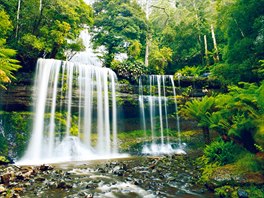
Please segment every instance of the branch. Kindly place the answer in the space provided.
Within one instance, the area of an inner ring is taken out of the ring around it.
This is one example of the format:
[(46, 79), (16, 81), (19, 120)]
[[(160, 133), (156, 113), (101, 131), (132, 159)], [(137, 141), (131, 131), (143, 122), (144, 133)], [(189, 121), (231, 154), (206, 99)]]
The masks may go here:
[(165, 8), (163, 7), (156, 6), (154, 5), (149, 6), (154, 8), (163, 10), (166, 15), (167, 15), (167, 18), (165, 22), (165, 26), (166, 26), (169, 19), (169, 14), (167, 13)]

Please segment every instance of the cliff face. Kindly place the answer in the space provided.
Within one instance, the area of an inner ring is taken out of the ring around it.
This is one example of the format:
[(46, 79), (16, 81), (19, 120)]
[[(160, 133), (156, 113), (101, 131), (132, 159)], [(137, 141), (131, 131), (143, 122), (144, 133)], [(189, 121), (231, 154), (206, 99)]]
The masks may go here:
[(9, 86), (7, 90), (0, 90), (0, 109), (6, 111), (25, 111), (29, 110), (32, 106), (32, 98), (31, 100), (32, 92), (32, 86), (28, 84), (24, 84), (20, 83), (22, 84), (12, 85), (14, 86)]

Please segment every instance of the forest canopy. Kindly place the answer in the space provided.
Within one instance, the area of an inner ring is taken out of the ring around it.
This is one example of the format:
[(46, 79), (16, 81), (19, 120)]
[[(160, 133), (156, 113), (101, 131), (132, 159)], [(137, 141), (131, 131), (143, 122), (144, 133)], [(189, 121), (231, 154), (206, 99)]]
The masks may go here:
[(235, 84), (241, 81), (250, 82), (260, 82), (264, 76), (263, 68), (264, 28), (264, 21), (263, 10), (264, 0), (194, 0), (150, 0), (146, 1), (110, 0), (96, 1), (91, 7), (82, 0), (31, 0), (27, 1), (17, 0), (0, 0), (1, 23), (0, 28), (1, 49), (6, 53), (5, 57), (12, 59), (12, 64), (6, 72), (1, 65), (1, 82), (9, 82), (12, 77), (12, 72), (19, 68), (18, 63), (22, 66), (21, 71), (33, 71), (36, 60), (40, 57), (66, 60), (78, 51), (84, 50), (84, 46), (79, 36), (80, 32), (85, 28), (90, 29), (94, 49), (103, 47), (103, 54), (99, 56), (103, 60), (104, 66), (112, 68), (120, 78), (135, 82), (134, 76), (151, 73), (156, 74), (174, 74), (179, 72), (183, 75), (187, 74), (189, 70), (195, 71), (198, 76), (205, 72), (221, 81), (224, 85)]

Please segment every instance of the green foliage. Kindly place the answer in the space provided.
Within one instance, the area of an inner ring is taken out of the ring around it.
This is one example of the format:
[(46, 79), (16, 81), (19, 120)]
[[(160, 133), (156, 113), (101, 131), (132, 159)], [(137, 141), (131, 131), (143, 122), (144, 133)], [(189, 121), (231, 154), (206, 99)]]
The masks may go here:
[(130, 59), (137, 59), (139, 58), (141, 53), (142, 45), (139, 40), (134, 40), (133, 42), (133, 40), (129, 43), (131, 43), (128, 48), (128, 55)]
[(27, 143), (28, 142), (31, 129), (32, 118), (30, 113), (24, 112), (13, 112), (9, 113), (5, 112), (1, 112), (1, 116), (3, 131), (1, 135), (0, 133), (0, 141), (4, 144), (0, 146), (0, 152), (4, 155), (14, 157), (21, 157), (26, 147)]
[(204, 164), (217, 163), (220, 165), (224, 165), (232, 163), (236, 160), (238, 156), (243, 150), (242, 148), (232, 142), (225, 142), (221, 140), (219, 141), (215, 141), (211, 143), (212, 144), (206, 146), (204, 150), (204, 154), (201, 158), (202, 161), (203, 159)]
[(201, 167), (202, 173), (202, 174), (200, 178), (199, 177), (199, 182), (205, 183), (211, 180), (210, 179), (211, 176), (214, 172), (220, 165), (217, 163), (212, 163), (205, 165), (203, 162), (202, 158), (198, 158), (198, 163), (201, 164), (202, 164), (202, 169)]
[(0, 163), (9, 163), (10, 162), (6, 157), (2, 156), (0, 156)]
[(122, 53), (127, 53), (131, 58), (138, 59), (140, 54), (143, 57), (141, 53), (141, 46), (145, 46), (146, 33), (147, 29), (147, 23), (144, 17), (145, 15), (141, 9), (136, 3), (135, 1), (121, 0), (114, 1), (112, 0), (105, 1), (98, 1), (94, 3), (95, 14), (95, 18), (93, 32), (93, 37), (94, 47), (96, 48), (101, 46), (105, 46), (104, 62), (105, 66), (110, 67), (116, 55)]
[(261, 166), (259, 162), (257, 160), (255, 155), (251, 153), (243, 153), (243, 155), (240, 155), (240, 157), (235, 163), (238, 168), (239, 171), (244, 172), (254, 172), (261, 171)]
[[(181, 68), (186, 65), (204, 65), (203, 50), (203, 45), (202, 36), (206, 34), (210, 34), (210, 24), (213, 17), (215, 17), (215, 10), (211, 8), (211, 1), (204, 0), (206, 1), (197, 0), (199, 1), (183, 0), (177, 1), (176, 6), (172, 5), (170, 1), (162, 1), (160, 0), (155, 2), (154, 7), (150, 16), (150, 19), (154, 32), (153, 38), (160, 43), (160, 46), (169, 47), (172, 51), (172, 58), (173, 62), (168, 67), (169, 72), (175, 73), (176, 69)], [(210, 40), (210, 44), (212, 48), (212, 45)]]
[[(41, 11), (39, 8), (39, 0), (30, 0), (26, 2), (22, 2), (19, 12), (19, 20), (17, 17), (18, 10), (16, 10), (17, 6), (17, 0), (12, 0), (8, 1), (4, 0), (0, 0), (1, 7), (8, 11), (15, 27), (13, 27), (13, 31), (8, 40), (10, 46), (11, 46), (18, 51), (18, 56), (25, 69), (31, 69), (30, 66), (34, 65), (37, 58), (45, 56), (47, 58), (58, 58), (65, 59), (65, 50), (81, 50), (81, 48), (76, 48), (76, 45), (82, 45), (81, 43), (77, 42), (80, 31), (82, 30), (93, 22), (92, 17), (92, 9), (82, 0), (47, 0), (42, 2)], [(71, 44), (75, 43), (75, 45)]]
[(148, 73), (148, 69), (142, 62), (138, 61), (137, 61), (126, 60), (121, 62), (118, 61), (114, 61), (112, 64), (112, 68), (117, 74), (120, 79), (126, 79), (130, 81), (131, 83), (135, 83), (139, 80), (138, 79), (140, 76)]
[(210, 142), (210, 140), (209, 127), (211, 123), (210, 121), (210, 117), (215, 107), (215, 99), (214, 97), (210, 97), (206, 96), (202, 98), (202, 100), (195, 99), (191, 101), (188, 101), (185, 105), (180, 111), (180, 113), (183, 117), (188, 118), (190, 118), (195, 120), (198, 122), (198, 126), (202, 127), (203, 131), (204, 139), (206, 144)]
[(165, 47), (159, 48), (157, 44), (152, 43), (152, 46), (150, 50), (149, 59), (149, 66), (152, 71), (152, 73), (160, 74), (164, 74), (167, 66), (168, 66), (169, 62), (171, 62), (172, 53), (172, 49), (168, 47)]
[(12, 28), (13, 26), (8, 14), (0, 7), (0, 38), (5, 38), (7, 34)]
[(200, 66), (185, 66), (185, 67), (175, 72), (177, 73), (174, 74), (174, 78), (177, 79), (177, 75), (181, 74), (179, 75), (183, 76), (192, 76), (196, 77), (200, 76), (205, 72), (205, 68)]
[(253, 0), (246, 1), (242, 0), (237, 0), (232, 3), (225, 6), (220, 7), (220, 17), (218, 18), (222, 20), (218, 22), (219, 26), (223, 32), (225, 32), (224, 36), (226, 41), (225, 46), (225, 50), (223, 56), (225, 63), (218, 65), (216, 69), (213, 69), (213, 73), (222, 80), (223, 83), (227, 82), (230, 83), (237, 83), (240, 81), (253, 82), (251, 81), (257, 82), (264, 78), (261, 74), (261, 65), (259, 62), (259, 60), (263, 59), (263, 10), (258, 6), (263, 6), (264, 2), (263, 0), (259, 1)]
[(221, 186), (223, 187), (216, 188), (215, 191), (215, 195), (221, 197), (228, 198), (232, 198), (230, 197), (234, 198), (239, 196), (235, 195), (237, 194), (236, 188), (235, 188), (231, 186)]
[(10, 83), (12, 78), (13, 79), (14, 79), (13, 72), (19, 69), (21, 67), (18, 65), (18, 61), (14, 59), (15, 54), (16, 56), (16, 51), (7, 47), (6, 44), (6, 36), (8, 33), (12, 28), (12, 24), (7, 13), (0, 7), (0, 88), (6, 89), (5, 85), (3, 84)]
[(13, 79), (14, 79), (13, 72), (18, 70), (21, 66), (17, 64), (20, 63), (16, 60), (11, 57), (14, 57), (16, 55), (16, 51), (12, 49), (6, 48), (5, 44), (5, 40), (0, 38), (0, 88), (4, 88), (5, 89), (4, 83), (10, 83), (12, 78)]
[(256, 198), (262, 198), (264, 197), (264, 193), (263, 189), (258, 188), (255, 186), (251, 186), (247, 189), (245, 190), (249, 193), (249, 197)]
[(195, 120), (198, 122), (198, 126), (205, 127), (209, 126), (209, 118), (210, 114), (214, 111), (215, 99), (214, 97), (210, 97), (206, 96), (201, 99), (202, 100), (195, 99), (191, 101), (188, 101), (185, 105), (180, 111), (180, 113), (183, 117), (188, 118), (190, 118)]
[(229, 86), (229, 93), (227, 94), (218, 95), (216, 98), (216, 107), (217, 111), (213, 112), (209, 118), (210, 122), (210, 128), (216, 130), (220, 135), (224, 136), (228, 136), (229, 139), (234, 139), (239, 142), (243, 144), (248, 149), (253, 152), (255, 152), (254, 142), (253, 138), (257, 131), (261, 131), (261, 118), (263, 114), (263, 105), (259, 97), (259, 90), (262, 90), (263, 85), (259, 87), (254, 84), (244, 83), (240, 83), (240, 86)]

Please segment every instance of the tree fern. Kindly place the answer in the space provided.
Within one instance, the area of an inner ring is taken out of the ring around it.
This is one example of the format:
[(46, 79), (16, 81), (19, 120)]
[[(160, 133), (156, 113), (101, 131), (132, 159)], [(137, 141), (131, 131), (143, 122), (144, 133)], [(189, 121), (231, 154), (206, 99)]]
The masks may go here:
[(7, 88), (3, 85), (6, 83), (10, 83), (12, 78), (13, 79), (15, 78), (13, 74), (14, 71), (18, 70), (21, 66), (17, 64), (20, 62), (18, 61), (17, 60), (12, 58), (13, 57), (16, 55), (16, 51), (5, 47), (5, 41), (4, 39), (0, 39), (0, 87), (4, 89), (6, 89)]

